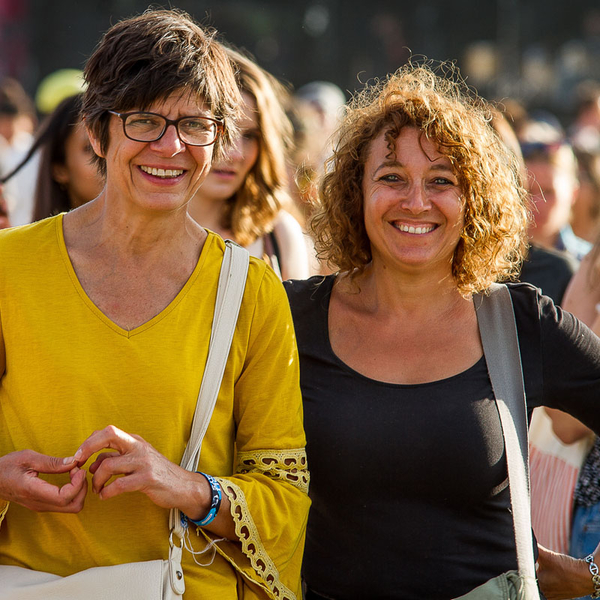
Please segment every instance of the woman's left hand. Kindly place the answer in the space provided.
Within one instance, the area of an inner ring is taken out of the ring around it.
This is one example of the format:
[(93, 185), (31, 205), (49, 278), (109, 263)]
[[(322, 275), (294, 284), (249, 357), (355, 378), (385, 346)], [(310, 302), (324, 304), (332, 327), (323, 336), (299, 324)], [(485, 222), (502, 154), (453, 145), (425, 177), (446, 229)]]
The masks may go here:
[[(588, 565), (582, 560), (551, 551), (538, 544), (539, 556), (538, 554), (537, 576), (540, 588), (547, 600), (562, 600), (581, 597), (593, 593), (593, 587)], [(597, 548), (595, 556), (599, 555)]]
[(138, 435), (127, 433), (111, 425), (90, 435), (82, 444), (74, 456), (79, 466), (83, 465), (94, 453), (107, 449), (113, 452), (102, 452), (90, 466), (89, 470), (92, 475), (92, 489), (104, 500), (129, 492), (138, 491), (144, 493), (157, 505), (164, 508), (178, 508), (191, 516), (207, 514), (210, 504), (211, 496), (209, 484), (203, 476), (186, 470), (177, 465), (158, 452), (154, 447)]

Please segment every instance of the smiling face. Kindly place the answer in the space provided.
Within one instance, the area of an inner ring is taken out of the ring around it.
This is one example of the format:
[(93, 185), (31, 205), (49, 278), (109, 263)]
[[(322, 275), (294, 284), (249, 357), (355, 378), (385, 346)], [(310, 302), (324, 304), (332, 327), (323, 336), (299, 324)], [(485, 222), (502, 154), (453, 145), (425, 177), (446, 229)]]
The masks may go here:
[(240, 136), (228, 151), (224, 159), (214, 163), (208, 176), (204, 182), (199, 192), (203, 198), (218, 201), (224, 201), (233, 196), (242, 186), (248, 174), (258, 159), (260, 142), (260, 132), (256, 102), (248, 93), (243, 93), (243, 117), (237, 124), (240, 132)]
[(395, 141), (395, 150), (391, 154), (383, 131), (371, 144), (365, 166), (362, 186), (365, 227), (370, 241), (373, 264), (381, 264), (396, 269), (400, 268), (414, 272), (426, 269), (437, 277), (449, 275), (452, 269), (452, 260), (464, 223), (464, 206), (458, 179), (449, 159), (440, 153), (436, 145), (425, 137), (423, 133), (412, 127), (404, 127)]
[[(125, 136), (121, 119), (111, 114), (109, 128), (109, 141), (106, 153), (102, 156), (99, 141), (90, 132), (90, 140), (95, 152), (106, 159), (106, 196), (144, 210), (172, 210), (184, 207), (207, 175), (211, 164), (213, 146), (190, 146), (181, 141), (174, 126), (169, 126), (162, 137), (154, 142), (136, 142)], [(185, 116), (214, 116), (200, 100), (177, 90), (165, 100), (157, 102), (145, 109), (151, 112), (159, 113), (172, 120)]]

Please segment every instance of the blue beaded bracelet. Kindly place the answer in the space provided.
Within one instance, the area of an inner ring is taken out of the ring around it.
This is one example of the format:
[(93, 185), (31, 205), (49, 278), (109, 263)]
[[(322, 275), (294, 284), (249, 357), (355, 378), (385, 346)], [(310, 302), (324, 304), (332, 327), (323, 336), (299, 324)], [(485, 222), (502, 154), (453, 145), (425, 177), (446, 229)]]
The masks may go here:
[(198, 526), (204, 526), (210, 524), (215, 518), (220, 507), (222, 496), (221, 486), (217, 480), (210, 475), (198, 471), (198, 473), (204, 476), (209, 483), (212, 495), (210, 508), (208, 513), (202, 520), (195, 520), (186, 516), (187, 520)]

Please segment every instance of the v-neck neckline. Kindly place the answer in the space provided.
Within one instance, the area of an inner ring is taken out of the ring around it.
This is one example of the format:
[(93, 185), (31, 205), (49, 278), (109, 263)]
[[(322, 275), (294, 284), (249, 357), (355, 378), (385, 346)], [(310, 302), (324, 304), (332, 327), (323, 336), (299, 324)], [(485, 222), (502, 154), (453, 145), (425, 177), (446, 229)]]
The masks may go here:
[(91, 299), (79, 281), (67, 249), (64, 235), (63, 222), (64, 213), (59, 215), (56, 220), (56, 231), (59, 250), (64, 262), (68, 275), (78, 294), (85, 304), (102, 322), (119, 335), (129, 338), (146, 331), (171, 313), (183, 299), (196, 280), (205, 262), (210, 247), (214, 242), (216, 236), (207, 230), (208, 235), (204, 243), (195, 268), (182, 288), (166, 307), (153, 317), (142, 324), (130, 330), (123, 328), (105, 315)]

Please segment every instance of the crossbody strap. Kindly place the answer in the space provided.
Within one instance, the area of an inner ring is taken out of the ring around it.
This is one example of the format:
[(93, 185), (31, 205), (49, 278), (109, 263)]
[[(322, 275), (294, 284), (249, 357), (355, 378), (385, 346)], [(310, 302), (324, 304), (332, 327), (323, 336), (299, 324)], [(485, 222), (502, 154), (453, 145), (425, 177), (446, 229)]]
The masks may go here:
[(186, 470), (195, 470), (201, 450), (202, 441), (208, 427), (219, 392), (229, 353), (243, 297), (249, 264), (249, 254), (245, 249), (228, 240), (220, 275), (212, 327), (208, 356), (200, 389), (189, 441), (180, 464)]
[(478, 296), (481, 302), (477, 309), (478, 324), (488, 370), (500, 417), (504, 437), (518, 566), (520, 575), (526, 577), (526, 584), (531, 587), (528, 598), (540, 598), (535, 580), (535, 574), (530, 505), (528, 462), (528, 427), (522, 367), (514, 312), (510, 292), (505, 284), (492, 284), (488, 295)]
[[(191, 471), (195, 470), (200, 453), (203, 439), (211, 419), (217, 399), (230, 350), (246, 283), (249, 261), (249, 255), (246, 250), (228, 239), (226, 246), (220, 273), (207, 361), (198, 397), (189, 440), (180, 464), (184, 468)], [(170, 514), (170, 528), (178, 537), (182, 537), (181, 517), (179, 509), (171, 509)]]

